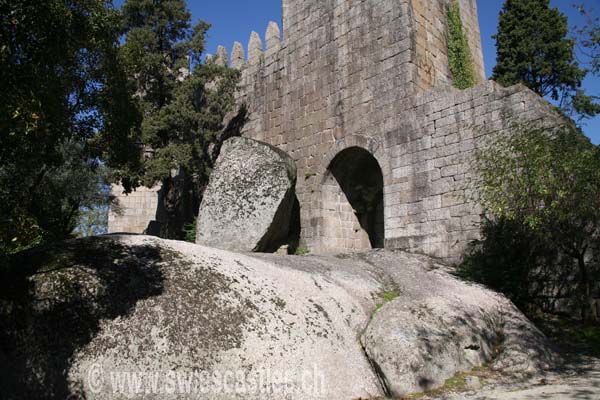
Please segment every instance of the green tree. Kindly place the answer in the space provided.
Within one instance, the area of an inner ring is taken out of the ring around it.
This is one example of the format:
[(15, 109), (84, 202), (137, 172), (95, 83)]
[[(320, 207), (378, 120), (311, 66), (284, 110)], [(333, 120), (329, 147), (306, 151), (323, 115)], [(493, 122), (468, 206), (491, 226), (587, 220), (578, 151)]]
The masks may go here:
[[(475, 168), (479, 177), (475, 185), (479, 188), (480, 200), (487, 214), (497, 221), (510, 221), (522, 226), (521, 230), (534, 237), (529, 243), (539, 242), (544, 249), (557, 249), (563, 257), (568, 257), (571, 261), (562, 264), (571, 270), (565, 275), (578, 277), (573, 283), (577, 285), (579, 302), (584, 320), (592, 318), (590, 304), (594, 283), (598, 281), (599, 265), (592, 260), (600, 249), (599, 243), (600, 235), (600, 148), (594, 145), (578, 131), (568, 128), (562, 128), (550, 133), (541, 129), (524, 126), (515, 126), (511, 134), (499, 134), (491, 138), (489, 145), (477, 153)], [(563, 273), (557, 270), (554, 275)]]
[(97, 157), (103, 152), (98, 143), (114, 143), (113, 150), (105, 152), (117, 154), (128, 148), (124, 144), (129, 141), (131, 118), (122, 114), (129, 97), (122, 85), (114, 84), (119, 78), (118, 49), (120, 30), (120, 16), (108, 0), (0, 0), (0, 114), (0, 242), (0, 249), (5, 252), (13, 252), (48, 240), (61, 239), (71, 235), (80, 208), (88, 199), (89, 182), (96, 183)]
[(497, 64), (494, 68), (492, 78), (505, 86), (522, 83), (543, 97), (549, 97), (558, 103), (560, 108), (569, 115), (578, 115), (582, 117), (594, 116), (600, 112), (600, 105), (596, 103), (594, 98), (586, 95), (582, 88), (582, 82), (588, 72), (581, 68), (575, 59), (574, 50), (575, 40), (567, 38), (569, 31), (567, 17), (558, 10), (549, 6), (550, 0), (506, 0), (499, 17), (498, 33), (494, 36), (497, 48)]
[(587, 8), (582, 4), (576, 6), (581, 15), (586, 19), (586, 24), (578, 29), (577, 33), (579, 38), (579, 42), (586, 65), (589, 65), (590, 71), (595, 75), (600, 75), (600, 17), (594, 16), (593, 11)]
[(191, 17), (182, 0), (127, 0), (122, 10), (126, 36), (121, 52), (127, 75), (135, 93), (142, 118), (139, 127), (141, 146), (145, 149), (140, 168), (136, 173), (122, 176), (130, 185), (129, 189), (138, 185), (152, 186), (162, 184), (162, 210), (158, 211), (164, 215), (162, 236), (173, 238), (182, 238), (185, 224), (192, 222), (197, 211), (213, 163), (212, 146), (224, 136), (235, 133), (231, 129), (224, 135), (223, 121), (226, 114), (234, 110), (234, 93), (238, 79), (239, 72), (213, 63), (202, 64), (201, 60), (208, 24), (201, 22), (191, 27)]

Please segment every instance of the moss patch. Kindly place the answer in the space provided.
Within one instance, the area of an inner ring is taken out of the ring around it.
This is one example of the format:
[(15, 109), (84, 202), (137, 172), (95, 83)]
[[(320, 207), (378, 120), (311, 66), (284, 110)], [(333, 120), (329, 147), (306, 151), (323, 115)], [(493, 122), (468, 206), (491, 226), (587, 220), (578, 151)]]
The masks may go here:
[(298, 248), (297, 248), (294, 254), (294, 255), (301, 256), (308, 255), (310, 252), (310, 250), (304, 247), (300, 247)]
[(433, 398), (437, 398), (446, 396), (451, 393), (460, 393), (468, 390), (466, 381), (468, 377), (476, 377), (480, 379), (482, 386), (485, 386), (485, 380), (490, 378), (492, 375), (497, 373), (490, 370), (489, 366), (485, 365), (484, 366), (478, 367), (469, 372), (460, 372), (448, 379), (442, 387), (423, 393), (414, 394), (404, 397), (398, 400), (423, 400)]
[(383, 293), (382, 294), (381, 296), (382, 302), (375, 305), (374, 313), (378, 312), (384, 305), (392, 301), (398, 297), (399, 295), (397, 291), (387, 291)]

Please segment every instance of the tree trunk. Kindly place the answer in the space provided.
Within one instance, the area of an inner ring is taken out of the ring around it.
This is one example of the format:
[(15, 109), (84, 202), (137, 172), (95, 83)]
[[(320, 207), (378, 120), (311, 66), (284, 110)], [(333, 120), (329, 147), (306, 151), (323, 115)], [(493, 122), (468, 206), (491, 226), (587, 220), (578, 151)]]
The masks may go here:
[(587, 270), (585, 259), (585, 254), (579, 254), (577, 258), (580, 275), (580, 282), (582, 290), (581, 309), (582, 318), (584, 322), (597, 321), (597, 316), (592, 308), (591, 284)]
[(198, 208), (191, 179), (185, 172), (181, 171), (176, 176), (169, 178), (163, 181), (163, 187), (161, 193), (162, 199), (161, 203), (163, 216), (162, 225), (160, 236), (167, 239), (181, 240), (185, 237), (184, 227), (193, 221), (195, 216), (195, 208)]

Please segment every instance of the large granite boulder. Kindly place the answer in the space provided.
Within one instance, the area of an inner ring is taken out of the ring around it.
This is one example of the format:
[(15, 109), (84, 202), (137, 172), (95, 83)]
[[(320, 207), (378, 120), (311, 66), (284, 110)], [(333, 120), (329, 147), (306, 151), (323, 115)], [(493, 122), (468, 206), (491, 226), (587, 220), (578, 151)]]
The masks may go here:
[(200, 208), (197, 226), (197, 244), (228, 250), (243, 252), (274, 252), (287, 241), (290, 231), (290, 224), (295, 197), (296, 169), (293, 159), (284, 152), (268, 144), (241, 137), (235, 137), (226, 141), (223, 145)]
[[(398, 296), (375, 313), (362, 337), (363, 344), (369, 357), (378, 368), (389, 392), (392, 396), (401, 398), (412, 393), (427, 391), (443, 386), (446, 381), (460, 371), (469, 371), (479, 366), (490, 363), (494, 369), (525, 375), (534, 375), (557, 364), (559, 360), (556, 355), (549, 347), (544, 335), (505, 297), (476, 285), (468, 285), (446, 273), (433, 271), (422, 274), (423, 260), (419, 263), (418, 258), (410, 256), (401, 264), (403, 271), (392, 272), (398, 285), (394, 293)], [(408, 275), (425, 279), (404, 279)]]
[[(5, 399), (35, 398), (152, 399), (366, 399), (409, 390), (417, 391), (439, 385), (435, 372), (445, 376), (490, 360), (494, 367), (537, 370), (553, 360), (544, 338), (505, 298), (478, 287), (456, 280), (429, 258), (401, 253), (378, 252), (340, 257), (324, 256), (297, 257), (266, 254), (243, 255), (196, 245), (142, 236), (110, 236), (92, 239), (70, 241), (24, 254), (11, 278), (0, 281), (0, 391)], [(397, 292), (399, 297), (376, 311), (384, 292)]]
[(350, 291), (320, 275), (278, 267), (268, 262), (212, 248), (142, 236), (114, 236), (95, 239), (69, 242), (30, 256), (22, 265), (29, 264), (37, 273), (28, 279), (29, 295), (7, 304), (3, 302), (0, 311), (14, 315), (0, 315), (1, 390), (3, 399), (172, 399), (343, 399), (366, 398), (381, 394), (377, 378), (356, 339), (368, 320), (370, 307), (361, 297), (377, 290), (376, 281), (358, 282), (355, 290)]

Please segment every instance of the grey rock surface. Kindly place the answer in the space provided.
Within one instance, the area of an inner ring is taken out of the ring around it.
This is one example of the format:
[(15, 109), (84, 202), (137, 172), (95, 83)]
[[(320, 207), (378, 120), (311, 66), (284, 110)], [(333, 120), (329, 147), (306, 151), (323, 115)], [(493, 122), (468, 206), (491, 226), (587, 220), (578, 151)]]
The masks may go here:
[[(12, 368), (4, 368), (1, 382), (5, 398), (65, 398), (74, 394), (96, 399), (371, 399), (407, 388), (424, 389), (411, 383), (438, 379), (428, 374), (452, 374), (490, 360), (493, 366), (531, 372), (554, 361), (543, 336), (503, 297), (453, 278), (438, 263), (424, 256), (381, 251), (349, 256), (280, 256), (269, 254), (238, 254), (196, 245), (142, 236), (110, 236), (62, 243), (24, 255), (23, 263), (31, 274), (21, 283), (29, 295), (7, 301), (6, 292), (2, 300), (0, 361)], [(375, 312), (384, 292), (398, 292), (398, 297)], [(492, 355), (497, 344), (503, 352)]]
[[(298, 269), (325, 276), (364, 299), (366, 307), (372, 306), (371, 318), (363, 331), (361, 342), (372, 365), (388, 393), (397, 396), (421, 392), (443, 386), (446, 380), (456, 374), (486, 364), (499, 371), (533, 377), (563, 361), (552, 349), (544, 335), (505, 297), (477, 285), (464, 282), (451, 275), (451, 269), (430, 257), (399, 252), (375, 251), (375, 252), (334, 257), (277, 257), (269, 255), (254, 255), (287, 268)], [(368, 293), (362, 292), (360, 282), (367, 282), (373, 279), (379, 283), (379, 291), (370, 300)], [(396, 298), (387, 304), (383, 298), (385, 293), (394, 293)], [(380, 309), (376, 304), (384, 304)]]
[(558, 370), (545, 373), (542, 378), (538, 376), (528, 379), (516, 379), (510, 374), (487, 378), (481, 390), (470, 390), (466, 392), (452, 393), (446, 393), (440, 396), (424, 396), (423, 400), (540, 400), (597, 400), (600, 396), (600, 359), (583, 356), (569, 361)]
[[(180, 242), (168, 241), (142, 236), (115, 236), (67, 243), (39, 255), (43, 263), (37, 267), (53, 271), (36, 275), (31, 279), (33, 300), (40, 308), (21, 320), (32, 322), (5, 344), (15, 351), (7, 356), (14, 375), (16, 396), (3, 398), (65, 398), (74, 393), (97, 399), (309, 399), (326, 398), (345, 399), (374, 397), (382, 394), (376, 377), (356, 339), (368, 320), (369, 308), (363, 305), (363, 298), (322, 276), (286, 269), (247, 256)], [(360, 282), (361, 294), (376, 292), (377, 281)]]
[(471, 390), (480, 390), (482, 386), (481, 381), (478, 377), (472, 376), (467, 376), (465, 380), (465, 385), (466, 389)]
[[(544, 335), (504, 297), (477, 285), (470, 285), (442, 271), (444, 267), (430, 260), (432, 271), (423, 273), (423, 265), (427, 265), (427, 260), (420, 260), (415, 256), (404, 256), (405, 260), (398, 269), (388, 268), (397, 288), (398, 297), (386, 304), (374, 315), (363, 336), (363, 343), (369, 356), (378, 367), (392, 395), (399, 396), (426, 391), (440, 387), (458, 372), (467, 371), (490, 362), (493, 368), (521, 374), (535, 375), (557, 364), (560, 360), (550, 348)], [(375, 265), (386, 266), (393, 262), (386, 253), (382, 253)]]
[(270, 145), (242, 137), (234, 137), (224, 143), (200, 207), (197, 226), (197, 243), (226, 250), (245, 252), (274, 252), (285, 242), (289, 235), (290, 223), (295, 196), (296, 170), (294, 161), (284, 152)]

